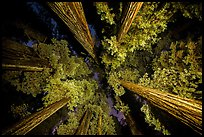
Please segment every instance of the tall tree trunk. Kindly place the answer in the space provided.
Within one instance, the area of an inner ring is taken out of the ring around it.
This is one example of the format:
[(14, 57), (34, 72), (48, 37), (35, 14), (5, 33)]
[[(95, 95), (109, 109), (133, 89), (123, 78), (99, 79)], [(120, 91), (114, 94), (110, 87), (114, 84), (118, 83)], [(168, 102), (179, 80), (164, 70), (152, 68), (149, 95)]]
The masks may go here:
[(87, 135), (88, 130), (90, 122), (92, 116), (92, 112), (90, 110), (86, 110), (86, 111), (81, 122), (81, 123), (78, 128), (75, 134), (76, 135)]
[[(131, 114), (129, 113), (131, 112), (122, 112), (125, 113), (125, 116), (127, 124), (129, 127), (132, 134), (133, 135), (142, 135), (142, 133), (138, 130), (135, 122), (134, 119), (133, 119)], [(122, 102), (122, 101), (119, 96), (115, 96), (115, 98), (118, 102)]]
[(121, 85), (126, 88), (132, 91), (145, 98), (152, 103), (152, 104), (169, 113), (194, 130), (200, 134), (202, 134), (202, 103), (201, 101), (185, 98), (179, 97), (181, 96), (171, 94), (167, 92), (163, 92), (156, 89), (148, 88), (140, 85), (125, 81), (121, 80), (120, 81)]
[(101, 109), (99, 113), (98, 126), (98, 135), (102, 135), (102, 111)]
[(117, 37), (118, 42), (120, 42), (121, 38), (122, 40), (123, 38), (128, 31), (132, 23), (141, 7), (143, 3), (144, 2), (128, 2), (126, 6), (124, 8), (122, 12), (122, 16), (120, 24), (120, 26)]
[(61, 19), (68, 27), (73, 34), (74, 36), (77, 40), (87, 51), (94, 59), (97, 63), (97, 60), (93, 48), (94, 50), (94, 43), (92, 39), (90, 31), (85, 17), (83, 7), (81, 2), (48, 2), (48, 5)]
[(2, 69), (11, 70), (31, 71), (43, 71), (43, 68), (48, 68), (49, 66), (49, 64), (47, 60), (40, 59), (36, 53), (35, 52), (33, 48), (29, 47), (26, 46), (14, 41), (9, 39), (3, 38), (2, 41)]
[(62, 99), (52, 104), (40, 111), (33, 114), (32, 114), (26, 118), (15, 125), (11, 128), (4, 132), (2, 135), (24, 135), (26, 134), (37, 126), (52, 115), (53, 114), (67, 104), (69, 99), (65, 98)]

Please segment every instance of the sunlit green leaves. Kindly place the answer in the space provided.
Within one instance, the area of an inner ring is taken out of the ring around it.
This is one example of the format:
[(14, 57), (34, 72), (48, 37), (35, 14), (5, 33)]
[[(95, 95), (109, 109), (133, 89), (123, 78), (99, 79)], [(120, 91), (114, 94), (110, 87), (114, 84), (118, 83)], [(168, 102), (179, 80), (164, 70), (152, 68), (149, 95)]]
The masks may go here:
[(154, 129), (158, 131), (160, 131), (165, 135), (170, 135), (170, 132), (164, 127), (165, 126), (161, 124), (158, 118), (157, 120), (151, 111), (150, 106), (146, 104), (145, 104), (141, 107), (141, 111), (145, 114), (145, 123), (146, 121), (149, 125), (150, 126), (154, 126)]
[(200, 99), (202, 98), (201, 94), (203, 93), (198, 90), (198, 85), (199, 87), (202, 82), (201, 61), (201, 53), (195, 48), (201, 46), (195, 42), (191, 41), (185, 43), (181, 41), (182, 42), (171, 43), (170, 47), (170, 51), (165, 51), (161, 53), (160, 57), (155, 58), (153, 62), (154, 72), (154, 74), (150, 77), (149, 77), (145, 74), (142, 79), (141, 77), (139, 83), (146, 86), (173, 93), (178, 94), (178, 95), (183, 97)]
[(89, 109), (91, 116), (91, 117), (89, 125), (87, 133), (87, 135), (98, 135), (99, 121), (100, 114), (101, 116), (101, 127), (102, 135), (115, 135), (116, 133), (115, 128), (115, 124), (112, 118), (112, 116), (109, 116), (110, 110), (109, 106), (108, 105), (106, 96), (103, 92), (101, 93), (95, 93), (93, 98), (88, 100), (83, 104), (78, 106), (76, 110), (68, 113), (69, 119), (68, 117), (67, 121), (60, 125), (58, 129), (57, 128), (57, 133), (60, 135), (72, 135), (77, 132), (76, 131), (79, 125), (81, 124), (80, 121), (83, 117), (87, 109), (88, 111)]
[(96, 3), (95, 6), (96, 4), (97, 14), (101, 15), (101, 20), (104, 20), (111, 25), (114, 24), (115, 24), (115, 23), (114, 19), (115, 15), (114, 13), (111, 13), (112, 9), (111, 7), (110, 9), (107, 2), (94, 2)]
[(76, 133), (77, 128), (79, 125), (79, 121), (75, 113), (73, 112), (69, 112), (68, 115), (68, 120), (64, 123), (63, 123), (60, 125), (59, 126), (57, 130), (57, 134), (60, 135), (74, 135), (75, 131)]

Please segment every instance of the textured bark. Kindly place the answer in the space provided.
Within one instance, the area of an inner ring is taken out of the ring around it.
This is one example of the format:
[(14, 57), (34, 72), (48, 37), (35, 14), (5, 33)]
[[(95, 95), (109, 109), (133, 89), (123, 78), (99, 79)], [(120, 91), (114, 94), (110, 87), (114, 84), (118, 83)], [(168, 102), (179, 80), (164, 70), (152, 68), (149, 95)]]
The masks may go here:
[(133, 83), (120, 80), (121, 85), (126, 88), (132, 91), (145, 98), (149, 101), (154, 105), (167, 112), (175, 117), (185, 124), (190, 127), (194, 130), (200, 134), (202, 134), (202, 103), (201, 101), (185, 98), (179, 97), (181, 96), (171, 94), (167, 92), (163, 92), (158, 90), (149, 88), (136, 84)]
[(97, 61), (96, 57), (94, 53), (94, 43), (92, 39), (88, 25), (85, 17), (83, 8), (81, 2), (48, 2), (48, 5), (61, 19), (68, 27), (78, 41), (96, 61)]
[(48, 68), (49, 66), (49, 64), (47, 60), (40, 59), (33, 49), (34, 48), (28, 47), (17, 42), (13, 41), (9, 39), (3, 38), (2, 41), (2, 69), (11, 70), (31, 71), (43, 71), (43, 68)]
[(131, 127), (130, 129), (133, 136), (134, 135), (142, 135), (142, 134), (136, 127), (136, 125), (134, 119), (133, 119), (131, 114), (129, 113), (125, 116), (126, 118), (126, 120), (130, 128)]
[(15, 125), (11, 128), (4, 132), (3, 135), (24, 135), (26, 134), (33, 129), (38, 125), (48, 118), (57, 111), (67, 104), (68, 100), (67, 98), (65, 98), (61, 99), (61, 100), (54, 103), (40, 111), (33, 114), (32, 114), (26, 118)]
[(125, 6), (123, 11), (122, 14), (122, 18), (120, 24), (120, 26), (117, 37), (118, 42), (120, 42), (121, 38), (122, 40), (123, 38), (128, 31), (132, 23), (141, 7), (143, 3), (144, 2), (128, 2), (126, 6)]
[(87, 110), (84, 115), (80, 125), (77, 130), (75, 134), (76, 135), (87, 135), (88, 130), (90, 123), (91, 118), (92, 116), (92, 112), (88, 110)]
[(102, 114), (101, 110), (100, 110), (98, 122), (98, 135), (102, 135)]

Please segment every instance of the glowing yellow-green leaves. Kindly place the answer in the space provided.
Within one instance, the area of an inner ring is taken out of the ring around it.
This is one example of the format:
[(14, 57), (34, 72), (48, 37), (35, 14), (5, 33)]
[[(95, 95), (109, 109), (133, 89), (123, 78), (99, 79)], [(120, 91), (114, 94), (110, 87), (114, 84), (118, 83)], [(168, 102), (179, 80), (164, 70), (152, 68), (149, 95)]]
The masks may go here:
[[(140, 84), (150, 87), (174, 93), (179, 95), (180, 96), (188, 98), (193, 98), (200, 99), (202, 98), (201, 94), (203, 92), (198, 90), (198, 86), (202, 83), (202, 74), (201, 69), (202, 65), (201, 58), (201, 51), (198, 50), (200, 45), (195, 42), (191, 41), (190, 41), (186, 43), (182, 42), (172, 43), (170, 46), (170, 51), (166, 51), (161, 53), (161, 56), (158, 57), (154, 59), (153, 63), (154, 73), (151, 77), (148, 77), (146, 73), (140, 80)], [(185, 54), (182, 53), (187, 53)]]
[(148, 107), (150, 106), (146, 104), (141, 107), (141, 111), (145, 114), (145, 120), (149, 125), (150, 126), (155, 126), (154, 129), (158, 131), (160, 131), (165, 135), (170, 135), (170, 132), (166, 129), (165, 129), (164, 125), (161, 124), (158, 118), (157, 120), (151, 111), (150, 107)]
[(104, 20), (111, 25), (114, 24), (115, 24), (114, 18), (115, 16), (115, 14), (110, 12), (113, 11), (111, 10), (113, 9), (108, 7), (108, 3), (106, 2), (95, 2), (96, 7), (97, 11), (97, 14), (101, 15), (101, 20)]

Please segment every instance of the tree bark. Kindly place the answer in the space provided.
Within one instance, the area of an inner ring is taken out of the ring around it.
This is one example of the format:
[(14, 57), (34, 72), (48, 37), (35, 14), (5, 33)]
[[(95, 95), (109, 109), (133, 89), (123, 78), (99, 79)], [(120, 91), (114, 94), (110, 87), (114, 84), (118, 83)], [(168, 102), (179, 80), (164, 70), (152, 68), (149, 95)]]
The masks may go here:
[(48, 68), (49, 66), (49, 64), (47, 60), (40, 59), (33, 49), (34, 48), (28, 47), (26, 46), (14, 41), (9, 39), (3, 38), (2, 41), (2, 69), (9, 70), (29, 71), (43, 71), (44, 68)]
[(82, 2), (48, 2), (48, 5), (61, 19), (68, 27), (73, 34), (74, 36), (77, 40), (87, 51), (93, 58), (96, 62), (98, 62), (97, 60), (93, 48), (94, 50), (94, 43), (92, 39), (90, 31), (85, 17), (83, 7), (81, 3)]
[(102, 112), (101, 111), (103, 110), (100, 110), (98, 122), (98, 135), (102, 135)]
[(141, 7), (143, 3), (144, 2), (128, 2), (126, 6), (125, 6), (123, 11), (122, 12), (122, 16), (120, 24), (120, 26), (117, 37), (118, 42), (122, 41), (120, 40), (123, 39), (125, 35), (128, 31), (132, 23)]
[(75, 134), (76, 135), (87, 135), (88, 130), (90, 122), (92, 115), (91, 111), (87, 110), (86, 111), (80, 125), (77, 130)]
[(128, 89), (128, 90), (132, 91), (145, 98), (149, 101), (154, 105), (167, 112), (175, 117), (185, 124), (190, 127), (194, 130), (200, 134), (202, 134), (202, 103), (201, 101), (185, 98), (183, 98), (177, 95), (171, 94), (167, 92), (163, 92), (156, 89), (153, 89), (145, 87), (140, 85), (125, 81), (121, 80), (119, 80), (122, 86)]
[(2, 135), (24, 135), (26, 134), (37, 126), (52, 115), (53, 114), (67, 104), (67, 103), (69, 99), (65, 98), (62, 99), (52, 104), (40, 111), (33, 114), (32, 114), (26, 118), (15, 125), (11, 128), (4, 132)]
[[(131, 114), (129, 113), (131, 112), (122, 112), (125, 113), (125, 116), (127, 124), (129, 127), (132, 134), (133, 135), (142, 135), (142, 134), (137, 128), (135, 121), (133, 119)], [(118, 102), (122, 102), (122, 101), (119, 96), (115, 96), (115, 98)]]

